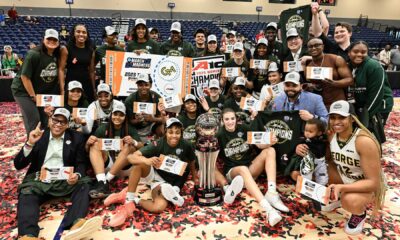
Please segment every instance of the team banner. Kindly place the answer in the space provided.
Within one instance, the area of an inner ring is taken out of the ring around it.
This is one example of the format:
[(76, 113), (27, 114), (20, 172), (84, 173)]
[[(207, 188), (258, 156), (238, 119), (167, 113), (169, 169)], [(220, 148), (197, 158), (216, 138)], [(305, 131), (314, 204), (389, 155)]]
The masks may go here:
[(282, 40), (285, 47), (286, 45), (286, 32), (291, 28), (296, 28), (299, 34), (301, 34), (304, 40), (304, 42), (307, 42), (308, 38), (308, 33), (311, 19), (312, 19), (311, 11), (311, 7), (309, 3), (308, 5), (301, 6), (296, 8), (292, 8), (282, 11), (280, 15), (280, 19), (279, 23), (282, 37)]
[(152, 86), (152, 90), (164, 97), (179, 94), (183, 96), (190, 93), (192, 59), (182, 57), (161, 55), (143, 54), (138, 55), (135, 53), (112, 51), (106, 51), (106, 83), (110, 85), (114, 96), (127, 96), (136, 91), (137, 90), (136, 79), (139, 74), (149, 74), (153, 81)]
[(225, 55), (218, 55), (216, 56), (203, 57), (197, 58), (193, 58), (192, 65), (192, 80), (191, 85), (192, 89), (192, 93), (198, 98), (205, 95), (204, 90), (208, 89), (209, 81), (213, 79), (220, 80), (220, 72), (223, 64), (225, 60)]

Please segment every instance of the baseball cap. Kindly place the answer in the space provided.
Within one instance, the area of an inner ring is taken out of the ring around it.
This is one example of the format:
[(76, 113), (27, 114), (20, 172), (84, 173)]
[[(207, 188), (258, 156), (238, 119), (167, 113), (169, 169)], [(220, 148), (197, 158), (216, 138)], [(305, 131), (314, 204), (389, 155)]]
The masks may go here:
[(187, 94), (184, 99), (184, 103), (185, 102), (189, 100), (191, 100), (196, 101), (196, 97), (192, 94)]
[(124, 113), (122, 114), (126, 114), (126, 108), (124, 104), (123, 103), (115, 102), (113, 106), (112, 113), (116, 112), (118, 111)]
[(272, 22), (268, 23), (268, 25), (266, 27), (266, 29), (270, 28), (274, 28), (276, 30), (278, 27), (276, 22)]
[(68, 120), (69, 120), (70, 114), (70, 112), (65, 108), (57, 108), (54, 112), (53, 116), (54, 114), (54, 116), (58, 115), (62, 115), (63, 116)]
[(159, 30), (157, 28), (153, 27), (148, 29), (150, 33), (151, 32), (154, 31), (158, 33), (159, 33)]
[(54, 29), (48, 29), (45, 31), (45, 35), (44, 37), (45, 39), (50, 38), (54, 38), (58, 40), (59, 40), (59, 36), (58, 32)]
[(220, 89), (219, 81), (217, 79), (214, 79), (210, 80), (209, 85), (210, 90), (211, 88), (215, 88)]
[(277, 62), (271, 62), (268, 67), (268, 72), (272, 72), (279, 71), (278, 67), (276, 63)]
[(183, 126), (183, 124), (176, 118), (169, 118), (166, 122), (166, 128), (170, 128), (173, 124), (179, 124), (182, 128)]
[(290, 37), (299, 36), (299, 35), (296, 28), (291, 28), (287, 31), (286, 38), (287, 39)]
[(142, 25), (146, 26), (146, 21), (145, 20), (141, 18), (137, 18), (135, 21), (135, 27), (140, 24), (144, 24)]
[(227, 36), (231, 35), (236, 36), (236, 31), (231, 30), (231, 32), (230, 30), (227, 34)]
[(104, 29), (107, 36), (109, 36), (114, 35), (119, 33), (115, 30), (115, 28), (111, 26), (106, 26)]
[(237, 86), (245, 86), (246, 80), (242, 77), (236, 77), (234, 84)]
[(233, 50), (238, 50), (243, 51), (243, 43), (239, 42), (236, 42), (234, 45)]
[(266, 46), (268, 46), (268, 41), (264, 38), (262, 38), (258, 40), (257, 45), (264, 44)]
[(74, 80), (68, 83), (68, 91), (72, 90), (73, 89), (79, 88), (79, 89), (83, 90), (82, 84), (79, 82), (75, 80)]
[(173, 32), (171, 31), (176, 31), (180, 33), (181, 31), (181, 26), (180, 22), (173, 22), (171, 26), (171, 27), (170, 31)]
[(295, 71), (288, 73), (285, 77), (285, 81), (283, 82), (290, 82), (295, 84), (298, 85), (300, 84), (300, 74), (297, 72), (293, 72)]
[(102, 83), (98, 85), (97, 90), (97, 94), (99, 94), (101, 92), (106, 92), (110, 94), (111, 94), (111, 91), (109, 85), (105, 84), (106, 83)]
[(12, 50), (12, 46), (10, 45), (4, 45), (4, 48), (3, 46), (4, 52), (7, 48), (11, 48), (9, 49)]
[(210, 41), (214, 41), (217, 42), (217, 38), (216, 35), (212, 35), (214, 34), (210, 35), (209, 35), (207, 39), (207, 43), (212, 42)]
[(355, 114), (355, 111), (352, 105), (348, 102), (344, 100), (340, 100), (335, 102), (330, 106), (329, 114), (337, 114), (346, 117), (352, 114)]
[(143, 81), (148, 83), (150, 82), (148, 74), (139, 74), (136, 79), (136, 82)]

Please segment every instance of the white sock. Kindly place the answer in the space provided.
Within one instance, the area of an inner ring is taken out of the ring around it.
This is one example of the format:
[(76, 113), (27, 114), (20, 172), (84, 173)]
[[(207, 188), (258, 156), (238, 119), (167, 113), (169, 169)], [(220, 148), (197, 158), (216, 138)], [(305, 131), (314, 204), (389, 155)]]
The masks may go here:
[(96, 174), (96, 178), (98, 182), (103, 181), (104, 183), (108, 182), (106, 181), (106, 177), (105, 173), (99, 173), (101, 174)]
[(114, 180), (115, 175), (114, 175), (109, 172), (108, 171), (106, 175), (106, 179), (109, 183), (113, 178)]
[(270, 181), (268, 181), (268, 192), (276, 192), (276, 182)]
[(126, 202), (132, 202), (132, 201), (136, 203), (134, 204), (138, 204), (140, 200), (140, 198), (135, 194), (137, 193), (131, 192), (127, 192), (126, 198)]
[(259, 203), (261, 207), (265, 209), (267, 211), (271, 210), (272, 208), (272, 207), (269, 203), (265, 198), (263, 198), (260, 203)]

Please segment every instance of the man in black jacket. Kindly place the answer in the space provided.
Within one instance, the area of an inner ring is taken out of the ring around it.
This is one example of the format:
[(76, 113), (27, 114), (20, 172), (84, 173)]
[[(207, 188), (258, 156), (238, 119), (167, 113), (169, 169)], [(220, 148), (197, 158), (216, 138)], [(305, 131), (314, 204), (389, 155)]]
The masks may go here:
[[(102, 221), (101, 217), (97, 217), (87, 220), (84, 219), (87, 213), (89, 205), (89, 188), (88, 179), (85, 175), (87, 164), (84, 150), (85, 142), (84, 136), (80, 133), (68, 129), (68, 122), (70, 115), (69, 111), (64, 108), (57, 108), (49, 121), (49, 129), (43, 130), (40, 129), (40, 124), (32, 131), (29, 134), (28, 140), (15, 158), (14, 165), (17, 170), (22, 169), (30, 165), (27, 173), (22, 183), (18, 188), (19, 195), (18, 200), (18, 232), (21, 239), (37, 239), (40, 229), (38, 225), (40, 214), (40, 206), (43, 202), (52, 198), (66, 196), (71, 194), (71, 199), (72, 205), (70, 205), (62, 223), (62, 229), (71, 229), (64, 239), (79, 239), (89, 235), (101, 227)], [(53, 178), (49, 178), (49, 176), (57, 176)], [(64, 167), (74, 167), (69, 169)]]

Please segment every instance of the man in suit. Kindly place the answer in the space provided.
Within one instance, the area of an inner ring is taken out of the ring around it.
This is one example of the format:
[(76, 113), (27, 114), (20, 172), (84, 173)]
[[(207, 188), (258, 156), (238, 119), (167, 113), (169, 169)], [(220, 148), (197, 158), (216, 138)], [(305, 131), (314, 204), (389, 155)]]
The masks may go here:
[[(71, 194), (71, 199), (72, 205), (70, 205), (66, 214), (61, 224), (63, 229), (70, 229), (64, 239), (79, 239), (87, 236), (101, 227), (102, 221), (101, 217), (97, 217), (87, 220), (84, 219), (87, 213), (89, 205), (89, 188), (88, 179), (85, 175), (87, 164), (84, 150), (85, 140), (82, 134), (68, 129), (68, 125), (70, 113), (66, 108), (57, 108), (49, 121), (49, 129), (43, 130), (40, 129), (40, 124), (32, 131), (29, 134), (28, 140), (23, 147), (14, 160), (14, 166), (18, 170), (22, 169), (30, 165), (27, 173), (23, 181), (18, 188), (19, 195), (18, 200), (18, 232), (21, 239), (38, 239), (40, 229), (38, 225), (40, 214), (40, 205), (45, 201), (53, 197), (63, 197)], [(43, 180), (44, 174), (40, 173), (44, 171), (51, 172), (56, 172), (64, 167), (73, 167), (73, 171), (69, 174), (65, 169), (61, 170), (66, 174), (66, 180), (60, 180), (57, 176), (56, 180), (47, 179)]]

